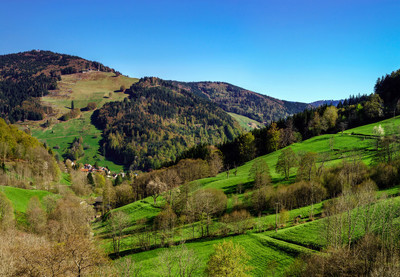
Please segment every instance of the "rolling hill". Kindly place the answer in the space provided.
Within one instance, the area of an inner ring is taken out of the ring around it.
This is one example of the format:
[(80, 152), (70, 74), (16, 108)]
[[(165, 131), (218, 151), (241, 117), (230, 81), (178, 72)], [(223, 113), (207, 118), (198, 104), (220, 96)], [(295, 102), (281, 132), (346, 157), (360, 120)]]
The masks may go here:
[[(266, 210), (261, 217), (255, 218), (255, 227), (244, 234), (236, 236), (201, 238), (200, 234), (197, 229), (199, 225), (195, 223), (196, 232), (193, 239), (186, 241), (187, 248), (194, 250), (200, 260), (202, 265), (197, 274), (201, 276), (214, 245), (225, 240), (232, 240), (236, 243), (242, 245), (250, 256), (250, 265), (254, 266), (252, 276), (264, 276), (275, 272), (276, 276), (283, 276), (300, 255), (312, 253), (326, 246), (324, 235), (325, 218), (321, 217), (324, 207), (324, 202), (315, 204), (312, 208), (316, 218), (312, 220), (308, 217), (312, 206), (307, 206), (295, 209), (289, 211), (286, 223), (277, 232), (273, 231), (276, 217), (270, 210)], [(324, 166), (329, 168), (346, 160), (350, 162), (355, 159), (360, 159), (367, 164), (372, 164), (375, 153), (375, 138), (370, 135), (374, 126), (381, 125), (388, 129), (393, 125), (399, 125), (400, 117), (383, 121), (349, 130), (343, 133), (318, 136), (290, 146), (297, 154), (312, 151), (327, 157)], [(154, 266), (158, 260), (158, 256), (166, 249), (160, 248), (146, 251), (136, 248), (141, 237), (134, 234), (146, 226), (148, 228), (155, 220), (165, 202), (162, 198), (156, 207), (150, 197), (119, 208), (113, 211), (123, 211), (129, 215), (131, 224), (124, 231), (122, 242), (123, 251), (121, 253), (123, 259), (131, 258), (141, 266), (145, 275), (150, 276), (156, 276), (158, 271)], [(251, 187), (251, 181), (248, 176), (255, 159), (237, 168), (234, 175), (232, 169), (228, 179), (226, 172), (221, 173), (215, 177), (207, 178), (195, 181), (198, 188), (211, 188), (223, 190), (229, 197), (227, 208), (229, 212), (237, 199), (245, 201), (246, 197), (245, 189)], [(274, 185), (289, 186), (294, 180), (296, 172), (292, 173), (289, 182), (284, 181), (282, 176), (274, 170), (278, 156), (286, 149), (282, 149), (258, 158), (265, 160), (270, 167)], [(100, 238), (106, 251), (112, 252), (112, 242), (107, 232), (107, 222), (99, 221), (94, 226), (96, 235)], [(183, 224), (176, 227), (175, 243), (192, 237), (192, 231), (191, 224)], [(399, 185), (378, 193), (393, 196), (393, 205), (399, 205)], [(217, 234), (222, 225), (221, 221), (215, 221), (211, 228), (212, 233)], [(357, 230), (356, 237), (360, 237), (364, 234)], [(244, 186), (241, 193), (238, 189), (239, 185)], [(300, 222), (296, 222), (296, 218), (301, 218)], [(321, 164), (320, 160), (317, 165)]]

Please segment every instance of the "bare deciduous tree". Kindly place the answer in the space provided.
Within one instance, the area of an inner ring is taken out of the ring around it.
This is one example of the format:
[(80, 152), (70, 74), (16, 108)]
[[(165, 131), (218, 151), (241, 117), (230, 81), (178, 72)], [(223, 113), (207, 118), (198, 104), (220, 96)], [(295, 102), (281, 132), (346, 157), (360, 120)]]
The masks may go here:
[(158, 257), (159, 263), (160, 265), (159, 270), (160, 276), (171, 277), (171, 276), (188, 277), (194, 276), (199, 273), (198, 271), (201, 265), (201, 261), (194, 252), (193, 250), (188, 250), (184, 244), (167, 249), (160, 253)]
[(167, 185), (163, 182), (161, 181), (159, 177), (156, 176), (153, 180), (150, 180), (146, 187), (149, 194), (153, 197), (154, 203), (155, 206), (156, 204), (157, 198), (164, 192), (166, 191), (167, 187)]

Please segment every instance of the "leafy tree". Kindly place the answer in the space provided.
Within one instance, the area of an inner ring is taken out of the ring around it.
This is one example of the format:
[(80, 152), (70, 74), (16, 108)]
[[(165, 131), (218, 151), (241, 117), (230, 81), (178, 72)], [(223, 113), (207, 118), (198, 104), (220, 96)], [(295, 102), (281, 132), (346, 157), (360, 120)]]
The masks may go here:
[(323, 127), (321, 128), (325, 131), (336, 126), (336, 122), (338, 118), (338, 112), (336, 107), (334, 106), (330, 106), (325, 109), (325, 110), (322, 117)]
[(254, 158), (255, 154), (255, 146), (254, 141), (255, 139), (253, 134), (249, 132), (238, 137), (238, 141), (239, 155), (241, 161), (244, 162), (248, 161)]
[(320, 135), (321, 133), (322, 128), (323, 128), (320, 115), (318, 112), (319, 111), (315, 111), (313, 115), (313, 119), (309, 122), (309, 130), (313, 132), (314, 135)]
[(250, 170), (249, 169), (249, 174), (248, 178), (254, 180), (254, 187), (259, 188), (266, 185), (270, 185), (271, 183), (271, 177), (268, 165), (263, 158), (259, 158), (254, 161), (254, 162)]
[(116, 206), (119, 207), (126, 205), (134, 201), (135, 200), (134, 197), (132, 186), (126, 183), (124, 183), (120, 185), (115, 187), (116, 199)]
[(122, 174), (118, 174), (114, 181), (114, 186), (118, 186), (118, 185), (122, 184), (123, 180), (123, 179), (121, 175)]
[(317, 153), (313, 152), (308, 152), (300, 156), (299, 166), (297, 172), (297, 180), (303, 180), (310, 181), (315, 177), (317, 169), (316, 168)]
[(250, 276), (250, 272), (252, 269), (252, 267), (247, 265), (250, 258), (243, 247), (239, 245), (233, 243), (233, 241), (223, 241), (222, 243), (214, 245), (214, 252), (211, 256), (207, 264), (207, 271), (208, 276), (219, 277), (225, 276), (226, 277), (243, 277)]
[(267, 148), (269, 152), (272, 152), (278, 150), (280, 144), (281, 134), (281, 130), (279, 129), (278, 128), (276, 123), (274, 121), (267, 132)]
[(372, 94), (370, 97), (369, 101), (367, 101), (364, 105), (364, 112), (367, 118), (371, 120), (372, 119), (378, 119), (383, 116), (383, 102), (379, 95), (377, 94)]
[(279, 174), (284, 175), (286, 181), (290, 178), (291, 169), (297, 166), (298, 160), (297, 161), (297, 156), (290, 146), (289, 148), (282, 150), (282, 151), (278, 158), (275, 169)]

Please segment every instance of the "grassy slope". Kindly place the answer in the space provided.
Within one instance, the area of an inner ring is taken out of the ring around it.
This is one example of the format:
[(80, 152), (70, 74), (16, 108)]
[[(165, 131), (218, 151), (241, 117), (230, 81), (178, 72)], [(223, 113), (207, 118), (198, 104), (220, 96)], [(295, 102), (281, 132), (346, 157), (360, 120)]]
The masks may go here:
[[(50, 105), (59, 113), (52, 118), (54, 120), (64, 113), (68, 112), (73, 99), (75, 108), (85, 108), (89, 102), (95, 102), (99, 108), (106, 102), (123, 100), (127, 95), (121, 92), (116, 92), (123, 84), (127, 89), (133, 83), (139, 80), (122, 76), (115, 77), (113, 73), (95, 72), (91, 73), (64, 75), (59, 83), (58, 83), (60, 90), (41, 99), (45, 104)], [(78, 118), (70, 120), (66, 122), (57, 121), (57, 123), (45, 129), (39, 126), (45, 122), (31, 122), (30, 125), (33, 136), (46, 143), (61, 155), (63, 154), (75, 137), (83, 137), (83, 144), (88, 146), (89, 148), (85, 150), (85, 156), (78, 162), (94, 164), (97, 160), (101, 166), (107, 166), (114, 171), (122, 170), (122, 166), (114, 164), (113, 162), (106, 160), (99, 151), (99, 142), (101, 139), (101, 131), (91, 124), (91, 116), (94, 111), (86, 111)], [(108, 97), (110, 92), (112, 92), (112, 98)], [(54, 149), (55, 146), (59, 146), (59, 149)]]
[(244, 116), (238, 114), (232, 113), (227, 113), (230, 115), (238, 122), (241, 127), (247, 131), (250, 131), (255, 128), (260, 128), (264, 125), (259, 122)]
[[(289, 211), (289, 219), (287, 227), (277, 232), (269, 231), (259, 234), (252, 234), (237, 236), (233, 239), (245, 247), (252, 259), (251, 263), (255, 268), (253, 272), (254, 276), (262, 276), (272, 261), (277, 262), (277, 274), (282, 275), (285, 269), (301, 251), (307, 251), (309, 251), (301, 245), (315, 248), (322, 247), (321, 229), (324, 221), (318, 220), (293, 226), (293, 220), (297, 215), (309, 216), (310, 206)], [(336, 164), (349, 157), (359, 156), (368, 164), (373, 156), (374, 140), (360, 136), (349, 135), (354, 131), (350, 130), (345, 134), (325, 135), (313, 138), (291, 146), (294, 151), (298, 153), (310, 151), (328, 155), (327, 166)], [(236, 193), (238, 184), (243, 183), (244, 187), (249, 186), (248, 173), (254, 161), (250, 161), (237, 169), (236, 177), (232, 169), (228, 180), (226, 173), (222, 173), (215, 177), (198, 180), (204, 187), (211, 187), (221, 189), (229, 196)], [(131, 215), (132, 219), (136, 220), (141, 217), (154, 218), (160, 210), (153, 207), (150, 198), (140, 203), (133, 203), (118, 209), (125, 211)], [(146, 275), (155, 275), (154, 266), (157, 262), (157, 255), (161, 250), (158, 249), (130, 255), (143, 266)], [(207, 257), (213, 250), (212, 244), (219, 242), (220, 240), (209, 241), (203, 241), (187, 243), (188, 247), (193, 249), (202, 260), (203, 269), (206, 265)], [(276, 173), (274, 167), (282, 150), (260, 157), (269, 164), (274, 183), (283, 183), (282, 176)], [(275, 222), (275, 214), (263, 216), (255, 220), (265, 226), (273, 226)], [(322, 203), (314, 205), (314, 214), (322, 213)], [(398, 189), (390, 189), (390, 194), (398, 193)], [(374, 127), (369, 126), (364, 128), (365, 132)], [(110, 249), (109, 240), (106, 248)], [(296, 252), (297, 246), (302, 250)], [(292, 179), (296, 176), (293, 171)], [(128, 235), (127, 240), (131, 238)], [(331, 151), (332, 141), (333, 146)]]
[[(277, 271), (277, 275), (282, 275), (284, 271), (293, 261), (296, 255), (300, 253), (306, 253), (311, 251), (309, 249), (302, 247), (293, 245), (273, 239), (262, 234), (251, 234), (249, 235), (241, 235), (223, 239), (206, 240), (197, 242), (188, 243), (186, 244), (187, 248), (193, 250), (201, 261), (201, 267), (195, 276), (201, 276), (206, 266), (209, 256), (214, 250), (213, 245), (220, 243), (224, 240), (232, 240), (236, 243), (244, 247), (247, 253), (251, 258), (249, 263), (253, 268), (252, 275), (257, 276), (271, 276), (270, 265), (276, 261)], [(158, 262), (157, 255), (163, 251), (166, 251), (163, 249), (154, 249), (156, 250), (147, 251), (132, 255), (131, 257), (142, 266), (144, 276), (158, 276), (158, 270), (155, 266)]]
[[(289, 222), (286, 227), (277, 233), (270, 231), (259, 234), (251, 234), (234, 237), (234, 240), (242, 244), (253, 258), (251, 264), (257, 268), (253, 272), (255, 276), (262, 276), (271, 261), (277, 262), (277, 274), (281, 275), (297, 254), (286, 248), (295, 248), (301, 245), (316, 248), (325, 246), (321, 235), (322, 219), (293, 226), (293, 219), (299, 215), (308, 216), (311, 207), (304, 207), (289, 212)], [(383, 123), (377, 123), (365, 127), (348, 130), (345, 134), (325, 135), (313, 138), (291, 146), (294, 151), (298, 153), (310, 151), (329, 155), (327, 166), (336, 164), (347, 158), (358, 156), (365, 162), (369, 164), (374, 153), (374, 139), (352, 135), (350, 133), (371, 134), (373, 126)], [(245, 188), (251, 185), (248, 179), (248, 173), (254, 161), (250, 161), (237, 169), (236, 177), (232, 169), (228, 180), (226, 173), (222, 173), (215, 177), (198, 180), (204, 187), (211, 187), (221, 189), (229, 196), (235, 193), (238, 184), (243, 183)], [(150, 198), (138, 203), (133, 203), (120, 208), (130, 214), (135, 221), (140, 217), (153, 218), (160, 212), (158, 208), (153, 207)], [(131, 255), (133, 259), (137, 260), (143, 267), (147, 275), (155, 274), (154, 266), (157, 262), (157, 255), (161, 249), (154, 250)], [(209, 240), (187, 243), (188, 247), (193, 249), (202, 258), (204, 268), (208, 255), (213, 251), (212, 244), (219, 242), (221, 240)], [(284, 183), (281, 176), (275, 172), (274, 166), (282, 150), (260, 157), (269, 164), (274, 183)], [(266, 226), (273, 226), (275, 221), (275, 214), (263, 216), (255, 220)], [(397, 124), (400, 120), (397, 118), (383, 122), (386, 126)], [(322, 213), (322, 203), (314, 205), (314, 214)], [(387, 191), (388, 194), (399, 194), (399, 188), (393, 188)], [(261, 248), (260, 242), (254, 242), (256, 237), (265, 239)], [(292, 173), (292, 181), (294, 178), (295, 172)]]
[(344, 131), (344, 133), (350, 134), (354, 133), (355, 134), (369, 135), (373, 135), (373, 127), (381, 125), (384, 129), (385, 130), (385, 134), (398, 134), (400, 130), (399, 128), (400, 126), (400, 116), (396, 116), (398, 117), (388, 119), (375, 123), (362, 126), (352, 129)]
[(8, 199), (10, 199), (13, 204), (15, 211), (25, 213), (29, 201), (32, 197), (37, 196), (40, 200), (44, 197), (53, 193), (51, 193), (47, 191), (37, 190), (29, 190), (11, 187), (5, 186), (0, 186), (0, 191), (4, 192)]

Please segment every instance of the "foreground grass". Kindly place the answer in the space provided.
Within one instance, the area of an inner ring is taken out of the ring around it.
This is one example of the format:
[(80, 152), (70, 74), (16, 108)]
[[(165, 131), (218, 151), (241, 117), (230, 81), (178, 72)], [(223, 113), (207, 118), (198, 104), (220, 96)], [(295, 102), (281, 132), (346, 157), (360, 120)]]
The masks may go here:
[[(250, 235), (242, 235), (219, 239), (206, 240), (195, 242), (186, 243), (187, 248), (193, 250), (201, 262), (201, 268), (196, 272), (196, 276), (205, 276), (204, 272), (210, 255), (213, 253), (214, 249), (213, 245), (220, 243), (225, 240), (232, 240), (233, 242), (243, 246), (250, 258), (249, 264), (253, 267), (252, 276), (271, 276), (273, 271), (278, 276), (282, 276), (285, 271), (293, 262), (296, 256), (302, 253), (308, 253), (312, 250), (302, 247), (288, 244), (260, 234), (252, 234)], [(166, 249), (161, 248), (157, 249), (130, 255), (122, 259), (131, 258), (141, 266), (142, 270), (143, 276), (159, 276), (159, 267), (154, 267), (159, 264), (158, 255)]]

